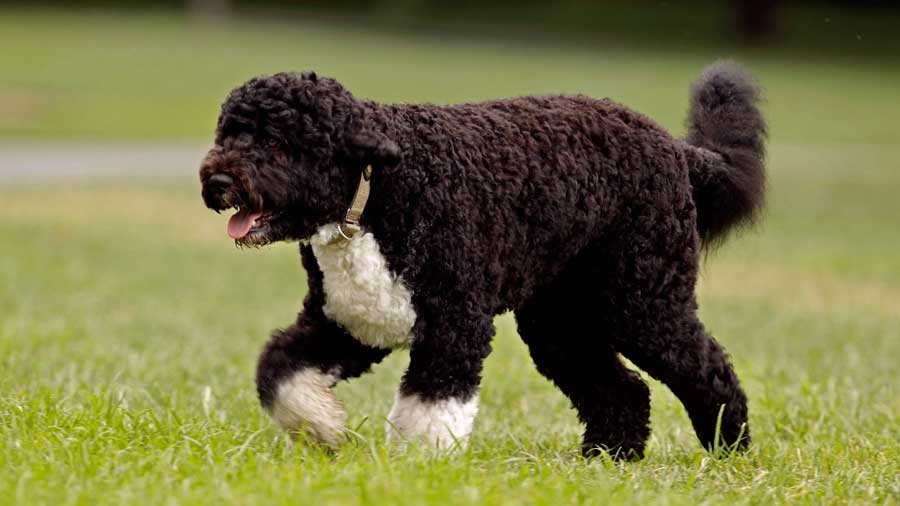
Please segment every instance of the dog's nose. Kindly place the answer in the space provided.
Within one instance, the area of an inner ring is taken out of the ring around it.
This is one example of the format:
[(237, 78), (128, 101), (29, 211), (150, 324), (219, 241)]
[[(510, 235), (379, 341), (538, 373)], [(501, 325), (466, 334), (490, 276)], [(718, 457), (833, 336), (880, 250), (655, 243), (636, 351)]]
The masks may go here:
[(212, 209), (218, 211), (228, 208), (232, 205), (230, 200), (231, 190), (234, 184), (234, 179), (229, 175), (221, 173), (217, 173), (210, 176), (203, 185), (202, 190), (202, 196), (207, 206)]
[(230, 187), (235, 183), (232, 177), (226, 174), (219, 173), (213, 175), (208, 179), (207, 184), (220, 189), (220, 190), (224, 190)]

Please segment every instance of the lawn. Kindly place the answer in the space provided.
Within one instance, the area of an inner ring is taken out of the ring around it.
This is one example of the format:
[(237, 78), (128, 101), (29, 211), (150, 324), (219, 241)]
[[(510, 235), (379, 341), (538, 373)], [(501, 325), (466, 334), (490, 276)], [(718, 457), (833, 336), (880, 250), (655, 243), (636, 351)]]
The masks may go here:
[(707, 47), (642, 50), (616, 40), (579, 45), (556, 45), (524, 39), (475, 38), (446, 32), (393, 34), (352, 25), (317, 23), (302, 16), (280, 21), (249, 20), (214, 26), (171, 16), (163, 12), (79, 15), (41, 11), (0, 9), (0, 68), (0, 138), (172, 139), (208, 139), (219, 107), (227, 92), (253, 75), (286, 70), (311, 70), (338, 78), (360, 97), (389, 101), (457, 102), (533, 93), (580, 93), (612, 97), (649, 113), (667, 127), (678, 129), (683, 121), (688, 83), (712, 60), (733, 55), (751, 66), (767, 87), (773, 137), (783, 142), (837, 142), (900, 143), (900, 130), (886, 126), (900, 121), (897, 85), (900, 80), (900, 63), (893, 54), (873, 61), (844, 55), (744, 52)]
[[(498, 317), (494, 352), (487, 362), (479, 415), (468, 450), (452, 457), (393, 452), (384, 446), (383, 422), (408, 357), (397, 352), (364, 378), (337, 388), (359, 436), (337, 453), (290, 442), (259, 409), (252, 382), (256, 355), (272, 329), (291, 322), (305, 292), (295, 244), (241, 252), (224, 235), (225, 218), (204, 210), (192, 168), (182, 178), (102, 181), (0, 189), (0, 504), (548, 504), (897, 504), (900, 500), (900, 389), (895, 368), (900, 351), (900, 135), (900, 68), (875, 61), (796, 62), (787, 55), (740, 54), (767, 84), (773, 137), (769, 209), (761, 227), (729, 243), (706, 260), (700, 291), (702, 319), (731, 353), (749, 396), (754, 443), (748, 453), (715, 460), (699, 447), (683, 409), (666, 389), (653, 381), (653, 433), (645, 460), (627, 464), (581, 460), (577, 451), (581, 429), (566, 399), (536, 372), (509, 316)], [(680, 132), (688, 81), (714, 53), (564, 47), (418, 35), (396, 35), (316, 24), (250, 23), (201, 28), (160, 13), (133, 17), (0, 11), (0, 58), (0, 138), (205, 139), (226, 89), (255, 73), (285, 68), (315, 68), (343, 79), (363, 96), (387, 100), (453, 101), (543, 91), (581, 91), (620, 98)]]

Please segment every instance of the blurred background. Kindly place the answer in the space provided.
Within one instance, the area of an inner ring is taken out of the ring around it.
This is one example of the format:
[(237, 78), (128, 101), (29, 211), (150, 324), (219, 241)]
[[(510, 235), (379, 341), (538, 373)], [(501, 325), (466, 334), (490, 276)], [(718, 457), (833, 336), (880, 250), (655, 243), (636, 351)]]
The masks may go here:
[[(84, 479), (102, 484), (118, 460), (91, 457), (117, 445), (101, 431), (73, 430), (122, 411), (136, 424), (152, 415), (143, 430), (153, 435), (173, 424), (166, 412), (237, 441), (271, 427), (257, 407), (251, 382), (256, 354), (272, 328), (290, 323), (306, 290), (294, 245), (278, 245), (259, 251), (237, 251), (225, 234), (225, 218), (205, 210), (199, 197), (198, 163), (212, 139), (219, 107), (229, 90), (256, 74), (309, 69), (338, 79), (357, 96), (387, 102), (450, 103), (540, 93), (579, 93), (612, 98), (646, 114), (681, 136), (691, 81), (713, 60), (732, 57), (755, 73), (766, 90), (765, 113), (771, 125), (769, 204), (758, 228), (731, 241), (705, 261), (700, 289), (702, 318), (733, 355), (750, 397), (755, 435), (793, 448), (802, 438), (813, 453), (826, 438), (861, 438), (859, 454), (837, 460), (876, 459), (880, 447), (896, 445), (900, 412), (894, 366), (900, 351), (900, 11), (897, 2), (870, 0), (611, 0), (607, 1), (327, 0), (301, 2), (196, 0), (188, 2), (4, 2), (0, 8), (0, 223), (0, 424), (28, 420), (0, 441), (9, 469), (42, 471), (65, 482), (67, 473), (97, 472)], [(536, 374), (508, 316), (498, 320), (499, 335), (487, 368), (479, 433), (561, 448), (574, 448), (579, 428), (564, 398)], [(351, 405), (351, 426), (385, 414), (406, 358), (397, 355), (380, 368), (383, 373), (347, 387), (341, 394)], [(654, 385), (654, 445), (696, 450), (687, 420), (672, 397)], [(67, 464), (56, 465), (49, 456), (53, 431), (97, 436)], [(150, 458), (146, 477), (131, 482), (131, 490), (164, 503), (153, 483), (174, 471)], [(201, 499), (206, 481), (253, 475), (249, 470), (193, 475), (183, 468)], [(69, 486), (38, 493), (101, 494), (102, 488)], [(376, 438), (382, 424), (371, 422), (359, 431)], [(497, 424), (516, 419), (514, 430)], [(847, 490), (860, 485), (848, 476)]]
[(385, 101), (453, 102), (532, 93), (582, 93), (612, 97), (646, 112), (677, 131), (682, 121), (686, 86), (704, 64), (718, 57), (735, 57), (752, 68), (768, 87), (773, 141), (895, 142), (893, 129), (884, 127), (899, 107), (893, 98), (900, 57), (900, 10), (893, 2), (870, 0), (821, 1), (731, 0), (532, 1), (346, 0), (304, 2), (195, 0), (188, 2), (38, 2), (6, 3), (0, 12), (3, 51), (0, 78), (0, 134), (4, 139), (155, 140), (205, 140), (211, 135), (219, 103), (230, 89), (257, 73), (310, 69), (339, 78), (358, 95)]

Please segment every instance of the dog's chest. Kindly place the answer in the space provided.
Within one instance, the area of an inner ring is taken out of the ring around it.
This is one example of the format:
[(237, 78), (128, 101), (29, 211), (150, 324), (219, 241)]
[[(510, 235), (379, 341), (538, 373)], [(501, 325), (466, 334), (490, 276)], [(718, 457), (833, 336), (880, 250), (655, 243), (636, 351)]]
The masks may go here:
[(340, 236), (336, 224), (322, 226), (309, 241), (323, 275), (323, 284), (325, 295), (324, 313), (362, 343), (370, 346), (382, 348), (395, 348), (409, 345), (412, 339), (412, 329), (417, 317), (411, 301), (412, 295), (400, 277), (391, 273), (376, 241), (372, 234), (364, 231), (359, 232), (350, 240), (334, 240)]

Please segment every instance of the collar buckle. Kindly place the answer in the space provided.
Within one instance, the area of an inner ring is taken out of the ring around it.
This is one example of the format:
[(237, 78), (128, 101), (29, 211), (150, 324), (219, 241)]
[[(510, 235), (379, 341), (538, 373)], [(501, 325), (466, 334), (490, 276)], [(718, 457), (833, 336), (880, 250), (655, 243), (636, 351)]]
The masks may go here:
[(372, 174), (372, 165), (367, 165), (362, 172), (352, 201), (350, 206), (347, 210), (343, 221), (338, 227), (338, 231), (341, 237), (346, 241), (350, 241), (361, 229), (360, 222), (367, 203), (371, 187), (370, 182)]

